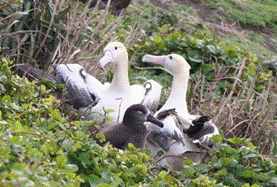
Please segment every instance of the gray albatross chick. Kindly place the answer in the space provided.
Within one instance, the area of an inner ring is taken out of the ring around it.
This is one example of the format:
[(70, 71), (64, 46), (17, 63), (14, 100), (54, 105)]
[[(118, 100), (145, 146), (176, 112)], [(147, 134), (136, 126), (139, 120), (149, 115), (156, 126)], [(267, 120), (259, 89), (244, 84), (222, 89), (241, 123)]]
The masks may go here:
[[(110, 142), (114, 147), (121, 149), (125, 149), (128, 147), (128, 143), (133, 143), (135, 147), (140, 148), (144, 148), (146, 141), (147, 134), (147, 130), (145, 125), (144, 123), (148, 121), (160, 127), (163, 127), (163, 123), (154, 117), (150, 112), (144, 105), (138, 104), (134, 104), (127, 109), (124, 115), (123, 120), (122, 122), (116, 125), (111, 126), (100, 130), (99, 134), (104, 134), (106, 138), (106, 142)], [(99, 141), (97, 142), (101, 144)]]

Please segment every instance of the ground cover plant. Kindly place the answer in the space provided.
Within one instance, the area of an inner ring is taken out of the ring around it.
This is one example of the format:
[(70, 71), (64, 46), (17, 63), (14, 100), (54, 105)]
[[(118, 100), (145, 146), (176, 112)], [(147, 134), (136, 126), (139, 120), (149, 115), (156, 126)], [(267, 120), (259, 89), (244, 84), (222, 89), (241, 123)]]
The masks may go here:
[(217, 9), (227, 16), (228, 16), (236, 20), (237, 20), (243, 24), (247, 24), (257, 26), (267, 26), (265, 25), (272, 26), (274, 29), (276, 26), (277, 17), (273, 15), (277, 14), (276, 9), (277, 5), (276, 1), (272, 0), (261, 1), (257, 0), (252, 0), (240, 2), (232, 0), (225, 1), (217, 0), (204, 0), (204, 2), (208, 2), (212, 9)]
[[(0, 124), (1, 142), (0, 171), (1, 185), (8, 186), (165, 186), (276, 186), (276, 124), (277, 86), (273, 66), (263, 66), (266, 58), (248, 48), (215, 36), (209, 24), (196, 18), (194, 10), (190, 7), (172, 3), (164, 4), (153, 1), (154, 5), (150, 3), (140, 4), (134, 0), (123, 15), (117, 17), (104, 10), (90, 9), (80, 2), (62, 1), (58, 2), (50, 1), (26, 1), (5, 1), (1, 3), (0, 72)], [(109, 145), (101, 147), (88, 137), (87, 128), (91, 125), (99, 125), (99, 121), (84, 122), (81, 117), (71, 113), (66, 108), (63, 99), (56, 99), (57, 91), (64, 89), (56, 85), (33, 81), (29, 82), (26, 78), (21, 78), (9, 69), (15, 63), (28, 63), (51, 70), (51, 65), (57, 63), (80, 63), (101, 80), (110, 80), (113, 71), (104, 72), (98, 68), (98, 62), (103, 47), (111, 40), (117, 40), (126, 43), (130, 58), (130, 75), (131, 83), (150, 78), (159, 81), (164, 87), (161, 106), (170, 92), (171, 76), (160, 69), (142, 70), (147, 65), (140, 63), (143, 54), (162, 54), (177, 53), (184, 56), (192, 67), (187, 100), (190, 113), (210, 115), (219, 128), (223, 137), (214, 138), (221, 145), (211, 151), (210, 159), (201, 164), (194, 164), (189, 160), (184, 160), (185, 168), (183, 172), (177, 173), (168, 168), (158, 169), (149, 151), (141, 152), (130, 145), (128, 151), (120, 152)], [(259, 8), (266, 11), (273, 2), (267, 1), (263, 8), (257, 1), (252, 9)], [(268, 11), (267, 19), (261, 20), (272, 27), (276, 24)], [(249, 10), (253, 1), (246, 1), (244, 11)], [(230, 5), (235, 9), (238, 5), (228, 1)], [(226, 12), (226, 16), (232, 17), (231, 13)], [(219, 7), (225, 5), (218, 2)], [(179, 13), (174, 14), (173, 9)], [(270, 56), (275, 53), (271, 51)]]

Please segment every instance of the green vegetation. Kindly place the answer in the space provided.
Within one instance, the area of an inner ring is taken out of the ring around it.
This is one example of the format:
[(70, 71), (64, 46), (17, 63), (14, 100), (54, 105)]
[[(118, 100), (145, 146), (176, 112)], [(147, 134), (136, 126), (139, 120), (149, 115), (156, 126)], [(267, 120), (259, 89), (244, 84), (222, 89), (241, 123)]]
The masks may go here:
[[(232, 138), (212, 151), (211, 161), (206, 164), (194, 164), (189, 160), (184, 161), (185, 167), (184, 171), (178, 174), (167, 169), (159, 171), (156, 166), (149, 152), (142, 153), (130, 143), (128, 151), (120, 152), (109, 144), (104, 147), (99, 145), (86, 134), (87, 128), (97, 122), (69, 121), (67, 117), (62, 115), (59, 110), (60, 102), (53, 97), (45, 86), (21, 78), (11, 72), (9, 66), (13, 62), (3, 58), (0, 62), (1, 77), (0, 132), (1, 142), (0, 146), (1, 154), (0, 161), (1, 185), (6, 186), (78, 186), (82, 185), (99, 186), (162, 186), (166, 185), (191, 186), (222, 186), (226, 185), (231, 186), (251, 185), (270, 186), (277, 184), (277, 165), (260, 155), (257, 148), (251, 143), (239, 138)], [(221, 139), (215, 138), (220, 144)]]
[(195, 1), (191, 0), (200, 14), (199, 18), (200, 17), (203, 21), (208, 23), (210, 29), (214, 28), (215, 31), (219, 36), (222, 40), (233, 43), (234, 45), (238, 46), (243, 49), (247, 49), (253, 52), (263, 58), (276, 55), (277, 42), (277, 22), (276, 20), (277, 2), (273, 0), (259, 1), (261, 0), (251, 0), (243, 1), (229, 0), (225, 1), (221, 0), (205, 0)]
[[(0, 140), (0, 185), (5, 186), (179, 186), (277, 186), (276, 143), (276, 122), (277, 92), (275, 60), (266, 59), (276, 54), (275, 50), (270, 51), (267, 45), (261, 44), (271, 41), (272, 47), (277, 46), (275, 31), (265, 36), (253, 30), (247, 32), (247, 36), (239, 36), (233, 33), (216, 34), (210, 22), (198, 17), (194, 9), (186, 5), (174, 4), (160, 6), (151, 4), (140, 5), (135, 0), (122, 17), (116, 17), (103, 10), (91, 10), (79, 2), (63, 1), (59, 4), (48, 1), (6, 1), (0, 3), (1, 32), (0, 43)], [(145, 68), (146, 64), (140, 63), (143, 54), (163, 54), (176, 53), (184, 56), (192, 68), (187, 100), (190, 113), (212, 116), (214, 121), (220, 129), (223, 140), (216, 140), (221, 145), (212, 150), (210, 159), (200, 164), (194, 164), (189, 160), (184, 160), (185, 168), (181, 173), (177, 173), (168, 168), (159, 169), (148, 150), (141, 152), (129, 144), (129, 150), (121, 152), (109, 145), (101, 147), (88, 137), (87, 128), (92, 125), (100, 125), (98, 120), (87, 122), (72, 114), (62, 99), (56, 100), (57, 85), (30, 82), (25, 78), (21, 78), (9, 69), (13, 63), (30, 63), (45, 68), (54, 63), (79, 63), (85, 66), (87, 70), (102, 80), (110, 80), (112, 72), (102, 73), (98, 67), (98, 60), (105, 45), (112, 40), (124, 42), (127, 46), (130, 58), (130, 75), (131, 83), (139, 82), (140, 79), (154, 79), (164, 85), (162, 104), (170, 91), (171, 75), (161, 70), (137, 70), (136, 67)], [(264, 27), (276, 28), (276, 1), (223, 1), (201, 0), (216, 12), (214, 18), (227, 21), (233, 19), (257, 29)], [(268, 69), (263, 64), (267, 60)], [(191, 1), (197, 4), (201, 1)]]
[[(76, 121), (68, 122), (68, 118), (59, 112), (60, 102), (50, 94), (51, 90), (47, 89), (43, 85), (23, 79), (12, 73), (9, 66), (13, 63), (5, 58), (0, 61), (1, 93), (0, 133), (1, 141), (0, 148), (1, 152), (0, 163), (0, 173), (1, 185), (6, 186), (78, 186), (82, 183), (93, 186), (112, 183), (116, 186), (124, 184), (128, 186), (136, 184), (153, 183), (161, 182), (157, 170), (155, 175), (152, 174), (151, 168), (155, 169), (152, 157), (148, 154), (139, 152), (133, 145), (129, 145), (129, 150), (122, 153), (108, 145), (102, 147), (89, 137), (85, 132), (88, 126), (92, 125), (97, 121), (91, 122)], [(164, 173), (163, 178), (170, 176)]]
[(276, 27), (277, 19), (275, 15), (277, 14), (277, 2), (274, 0), (267, 0), (263, 1), (259, 0), (251, 0), (243, 1), (229, 0), (225, 1), (221, 0), (203, 0), (203, 2), (208, 2), (211, 8), (212, 8), (217, 10), (226, 16), (229, 17), (234, 18), (232, 19), (237, 20), (243, 24), (247, 24), (257, 26), (269, 26)]

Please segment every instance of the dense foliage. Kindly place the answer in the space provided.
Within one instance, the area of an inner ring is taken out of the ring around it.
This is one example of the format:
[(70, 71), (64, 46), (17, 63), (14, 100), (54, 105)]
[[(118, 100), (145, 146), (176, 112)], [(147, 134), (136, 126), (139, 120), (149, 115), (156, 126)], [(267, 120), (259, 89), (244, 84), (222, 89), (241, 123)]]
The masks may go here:
[(131, 146), (130, 150), (122, 153), (108, 145), (104, 148), (98, 145), (85, 134), (86, 127), (94, 124), (79, 121), (67, 122), (67, 117), (61, 115), (59, 108), (58, 110), (59, 102), (49, 92), (43, 85), (39, 85), (35, 82), (30, 82), (26, 79), (22, 79), (16, 75), (12, 74), (8, 65), (11, 65), (10, 60), (2, 59), (0, 64), (1, 80), (1, 113), (0, 117), (1, 129), (1, 159), (0, 163), (1, 169), (1, 184), (8, 186), (36, 186), (40, 184), (44, 186), (79, 186), (82, 182), (93, 185), (104, 183), (114, 182), (120, 184), (133, 184), (141, 182), (146, 182), (150, 179), (147, 167), (152, 159), (150, 156), (140, 152)]
[(60, 113), (58, 100), (50, 94), (50, 90), (36, 82), (30, 82), (25, 78), (23, 79), (12, 73), (9, 67), (12, 63), (6, 59), (0, 60), (1, 111), (0, 115), (1, 131), (0, 158), (1, 184), (7, 186), (78, 186), (82, 185), (99, 186), (130, 186), (134, 185), (155, 186), (173, 185), (204, 186), (221, 186), (226, 185), (230, 186), (253, 185), (269, 186), (277, 185), (277, 165), (261, 156), (256, 148), (250, 143), (241, 139), (229, 139), (226, 144), (221, 143), (220, 137), (214, 140), (222, 144), (213, 150), (211, 163), (196, 165), (189, 160), (184, 161), (185, 167), (184, 171), (178, 174), (168, 169), (159, 171), (148, 151), (144, 152), (139, 151), (131, 143), (127, 151), (119, 151), (108, 144), (104, 147), (99, 146), (94, 140), (90, 139), (86, 132), (88, 126), (94, 125), (96, 121), (91, 122), (75, 121), (69, 122), (67, 117)]

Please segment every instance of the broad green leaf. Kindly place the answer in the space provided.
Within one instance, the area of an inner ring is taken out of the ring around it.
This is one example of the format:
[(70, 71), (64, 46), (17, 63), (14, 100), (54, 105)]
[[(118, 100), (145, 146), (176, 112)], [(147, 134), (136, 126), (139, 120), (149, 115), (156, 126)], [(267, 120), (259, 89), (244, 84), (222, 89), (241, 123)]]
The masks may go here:
[(248, 170), (243, 171), (241, 174), (242, 177), (249, 178), (253, 178), (253, 174), (254, 174), (251, 170), (247, 169)]
[(111, 187), (111, 184), (105, 183), (101, 183), (96, 186), (98, 187)]
[(10, 95), (6, 95), (2, 97), (1, 102), (3, 104), (7, 104), (5, 105), (10, 104), (11, 104), (12, 100), (11, 102), (11, 96)]
[(97, 139), (101, 142), (102, 142), (102, 143), (106, 141), (106, 138), (104, 134), (98, 133), (100, 134), (96, 134), (95, 137)]
[(216, 135), (210, 138), (211, 143), (212, 142), (216, 142), (218, 143), (222, 142), (222, 136), (220, 135)]
[(231, 159), (227, 157), (223, 157), (219, 159), (221, 160), (220, 161), (223, 163), (221, 164), (228, 165), (231, 163)]
[(162, 171), (157, 175), (162, 178), (163, 178), (167, 175), (166, 171)]
[(228, 169), (224, 168), (218, 171), (217, 172), (218, 175), (222, 176), (226, 176), (228, 171), (226, 170)]
[(74, 164), (66, 164), (65, 169), (70, 170), (72, 172), (77, 172), (78, 170), (78, 166)]
[(47, 130), (50, 130), (56, 127), (58, 124), (55, 120), (54, 122), (52, 122), (47, 126)]
[(256, 175), (257, 179), (261, 181), (265, 181), (270, 180), (270, 177), (265, 173), (260, 173)]
[(22, 131), (23, 129), (22, 124), (18, 121), (13, 125), (11, 126), (11, 130), (14, 131)]
[(228, 142), (235, 144), (243, 144), (244, 142), (244, 140), (243, 139), (234, 137), (235, 138), (230, 138), (229, 137)]
[(100, 177), (93, 174), (90, 174), (88, 177), (89, 182), (91, 186), (96, 186), (97, 184), (101, 183), (101, 181)]
[(192, 165), (193, 163), (193, 161), (192, 160), (185, 157), (184, 161), (183, 159), (183, 164), (186, 165)]
[(65, 167), (65, 166), (67, 162), (68, 161), (66, 157), (62, 155), (58, 155), (57, 157), (56, 155), (56, 160), (59, 166), (61, 167)]
[(193, 178), (195, 175), (195, 169), (192, 167), (186, 167), (188, 168), (184, 168), (182, 173), (183, 175), (183, 177), (188, 178)]
[(61, 115), (59, 110), (57, 109), (53, 109), (55, 110), (51, 111), (51, 117), (56, 120), (60, 122), (65, 122), (66, 121)]
[(47, 153), (47, 152), (51, 154), (56, 154), (58, 150), (58, 145), (56, 143), (52, 142), (48, 142), (46, 143), (42, 146), (42, 150)]

